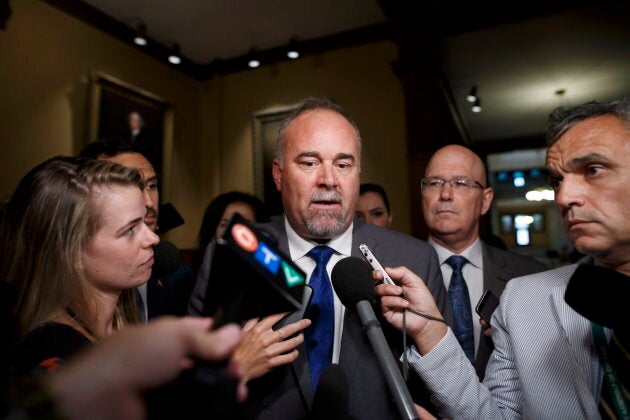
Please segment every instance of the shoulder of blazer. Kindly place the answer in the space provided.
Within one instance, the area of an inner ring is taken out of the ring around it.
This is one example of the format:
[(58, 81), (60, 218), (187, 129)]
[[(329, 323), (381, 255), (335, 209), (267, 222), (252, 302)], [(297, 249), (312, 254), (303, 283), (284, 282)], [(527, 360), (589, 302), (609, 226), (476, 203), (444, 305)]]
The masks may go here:
[(484, 264), (490, 263), (494, 265), (496, 269), (502, 272), (507, 276), (511, 276), (508, 280), (512, 277), (518, 277), (539, 272), (548, 270), (549, 269), (546, 265), (535, 258), (504, 250), (482, 243), (482, 251)]
[[(358, 243), (365, 243), (371, 247), (375, 246), (379, 242), (390, 244), (395, 244), (397, 250), (403, 250), (410, 248), (423, 249), (430, 252), (433, 248), (426, 242), (407, 234), (394, 230), (380, 227), (366, 223), (359, 219), (355, 219), (353, 227), (353, 240), (358, 248)], [(353, 247), (356, 245), (353, 243)]]

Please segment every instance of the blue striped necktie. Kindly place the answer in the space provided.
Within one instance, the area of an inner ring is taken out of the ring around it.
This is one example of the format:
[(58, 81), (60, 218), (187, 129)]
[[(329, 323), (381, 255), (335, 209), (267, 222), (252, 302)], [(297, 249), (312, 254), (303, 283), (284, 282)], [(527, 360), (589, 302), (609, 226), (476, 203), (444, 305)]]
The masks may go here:
[(468, 261), (465, 257), (458, 255), (451, 255), (445, 262), (453, 268), (451, 279), (448, 290), (448, 294), (450, 299), (454, 316), (454, 333), (469, 360), (474, 363), (474, 340), (472, 314), (469, 294), (467, 286), (462, 273), (462, 268)]
[(316, 389), (320, 374), (325, 367), (332, 362), (332, 353), (334, 333), (334, 302), (332, 286), (326, 268), (327, 263), (334, 252), (332, 248), (325, 246), (315, 246), (307, 255), (316, 262), (316, 266), (310, 277), (309, 285), (313, 288), (313, 295), (308, 310), (308, 316), (312, 321), (311, 326), (305, 330), (306, 345), (308, 352), (308, 357), (313, 389)]

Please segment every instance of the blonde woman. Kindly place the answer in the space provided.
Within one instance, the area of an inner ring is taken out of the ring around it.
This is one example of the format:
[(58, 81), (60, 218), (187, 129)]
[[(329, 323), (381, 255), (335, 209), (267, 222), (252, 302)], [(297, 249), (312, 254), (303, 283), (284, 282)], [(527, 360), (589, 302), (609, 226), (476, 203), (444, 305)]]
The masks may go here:
[(143, 200), (141, 176), (134, 170), (108, 161), (95, 161), (72, 157), (56, 157), (42, 163), (30, 171), (21, 181), (9, 201), (3, 205), (0, 233), (1, 269), (6, 281), (17, 289), (17, 302), (14, 308), (18, 323), (18, 343), (9, 359), (11, 370), (18, 374), (38, 369), (55, 370), (62, 361), (84, 347), (113, 333), (124, 325), (139, 320), (132, 290), (149, 279), (153, 262), (153, 247), (160, 239), (142, 222), (146, 212)]

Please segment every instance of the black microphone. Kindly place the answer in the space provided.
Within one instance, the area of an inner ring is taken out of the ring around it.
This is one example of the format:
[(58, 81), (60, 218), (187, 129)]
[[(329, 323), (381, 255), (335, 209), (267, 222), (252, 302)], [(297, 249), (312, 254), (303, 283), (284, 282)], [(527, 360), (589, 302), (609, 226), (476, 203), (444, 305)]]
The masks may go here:
[(376, 294), (374, 288), (374, 282), (371, 268), (364, 260), (354, 257), (348, 257), (339, 261), (334, 267), (331, 274), (331, 278), (334, 289), (341, 302), (348, 308), (355, 308), (375, 354), (384, 373), (390, 391), (393, 396), (402, 419), (419, 419), (411, 397), (403, 378), (382, 331), (380, 324), (376, 318), (372, 305), (376, 300)]
[(320, 376), (314, 396), (311, 412), (308, 420), (349, 420), (348, 409), (348, 386), (347, 379), (344, 372), (338, 364), (330, 364), (325, 367)]
[(162, 240), (153, 247), (154, 251), (154, 264), (152, 268), (152, 278), (163, 278), (173, 273), (178, 269), (181, 262), (181, 254), (177, 247), (169, 241)]
[(598, 324), (617, 330), (627, 329), (628, 312), (627, 300), (630, 295), (630, 278), (619, 272), (603, 267), (590, 264), (580, 264), (570, 278), (564, 297), (567, 304), (584, 317)]

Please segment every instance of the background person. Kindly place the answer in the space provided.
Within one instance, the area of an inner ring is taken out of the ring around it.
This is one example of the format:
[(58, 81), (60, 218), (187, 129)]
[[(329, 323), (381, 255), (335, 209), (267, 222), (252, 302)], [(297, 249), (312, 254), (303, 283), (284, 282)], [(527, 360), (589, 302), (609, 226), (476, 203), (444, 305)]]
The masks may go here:
[(360, 188), (356, 214), (359, 218), (367, 223), (386, 228), (390, 228), (393, 220), (393, 216), (387, 195), (383, 187), (377, 184), (369, 183), (362, 183)]
[[(469, 356), (475, 367), (479, 377), (483, 378), (487, 362), (493, 347), (491, 336), (483, 334), (479, 316), (474, 307), (487, 289), (499, 298), (507, 281), (513, 278), (546, 270), (547, 266), (533, 258), (495, 248), (480, 240), (479, 233), (480, 218), (489, 211), (493, 197), (493, 189), (487, 186), (487, 174), (482, 160), (468, 148), (458, 145), (448, 145), (436, 151), (430, 159), (421, 183), (422, 208), (425, 221), (429, 229), (429, 243), (436, 249), (445, 285), (448, 291), (457, 326), (462, 326), (456, 333), (461, 333), (460, 342), (467, 339), (470, 351)], [(463, 283), (461, 292), (466, 294), (460, 300), (460, 291), (455, 288), (457, 280), (453, 281), (454, 269), (449, 263), (455, 261), (454, 256), (464, 257), (465, 263), (462, 268)], [(460, 325), (458, 321), (469, 322)], [(458, 307), (461, 301), (463, 308)]]
[[(171, 242), (163, 242), (160, 246), (160, 252), (156, 254), (156, 263), (149, 281), (139, 287), (136, 296), (141, 318), (145, 320), (164, 315), (184, 316), (194, 283), (192, 268), (186, 264), (181, 263), (179, 251)], [(158, 230), (160, 197), (159, 199), (158, 175), (149, 160), (129, 142), (115, 139), (104, 139), (89, 143), (80, 153), (81, 157), (111, 161), (137, 170), (142, 176), (142, 190), (146, 213), (144, 221), (154, 233)]]
[(253, 223), (261, 223), (269, 221), (269, 217), (268, 212), (263, 202), (255, 196), (239, 191), (233, 191), (221, 194), (213, 199), (206, 208), (198, 234), (198, 250), (194, 260), (193, 268), (195, 273), (197, 273), (201, 264), (205, 250), (208, 245), (212, 240), (216, 240), (223, 235), (224, 230), (234, 213), (238, 212), (243, 217)]

